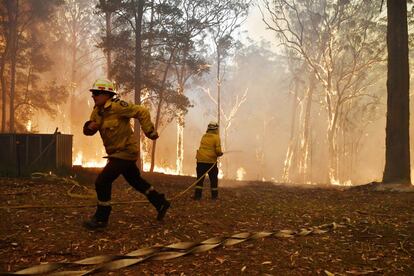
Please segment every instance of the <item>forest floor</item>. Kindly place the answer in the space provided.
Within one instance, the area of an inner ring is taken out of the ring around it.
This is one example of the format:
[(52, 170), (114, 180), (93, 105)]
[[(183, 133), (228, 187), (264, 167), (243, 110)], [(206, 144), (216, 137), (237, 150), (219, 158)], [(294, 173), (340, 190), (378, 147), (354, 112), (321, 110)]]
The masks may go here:
[[(269, 237), (249, 240), (232, 246), (219, 246), (206, 252), (191, 254), (168, 260), (149, 260), (111, 272), (99, 272), (95, 275), (329, 275), (414, 275), (414, 192), (374, 191), (368, 187), (350, 188), (326, 186), (285, 185), (260, 182), (221, 181), (219, 200), (212, 202), (206, 180), (203, 198), (199, 203), (191, 199), (193, 189), (174, 200), (163, 222), (155, 221), (156, 212), (149, 204), (135, 203), (113, 205), (109, 226), (103, 231), (95, 232), (84, 229), (81, 222), (94, 213), (93, 201), (69, 196), (67, 191), (74, 185), (61, 179), (45, 178), (0, 178), (0, 272), (16, 271), (42, 263), (71, 262), (100, 255), (123, 255), (141, 248), (167, 245), (181, 241), (199, 242), (214, 237), (226, 237), (242, 232), (277, 231), (283, 229), (295, 230), (335, 222), (337, 227), (325, 233), (285, 238)], [(145, 172), (144, 177), (152, 183), (156, 189), (172, 198), (193, 183), (196, 178)], [(121, 177), (114, 183), (112, 201), (127, 202), (145, 199), (142, 195), (132, 190)], [(96, 171), (91, 170), (78, 173), (77, 182), (92, 189)], [(10, 208), (18, 205), (22, 208)]]

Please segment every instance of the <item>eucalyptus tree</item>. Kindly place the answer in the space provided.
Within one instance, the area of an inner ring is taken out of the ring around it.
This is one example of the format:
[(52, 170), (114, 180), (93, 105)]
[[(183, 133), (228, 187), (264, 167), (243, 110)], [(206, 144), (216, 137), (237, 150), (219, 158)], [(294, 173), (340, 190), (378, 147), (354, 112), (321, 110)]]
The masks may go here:
[(287, 49), (286, 54), (286, 58), (288, 65), (288, 69), (292, 77), (290, 84), (291, 88), (289, 93), (292, 97), (292, 112), (289, 143), (287, 148), (282, 178), (284, 182), (293, 182), (300, 181), (304, 183), (312, 181), (309, 177), (311, 169), (311, 162), (310, 145), (311, 135), (310, 131), (311, 127), (311, 116), (312, 106), (314, 102), (314, 95), (317, 89), (315, 81), (314, 75), (309, 73), (306, 69), (306, 62), (295, 53)]
[(315, 77), (323, 89), (323, 103), (327, 113), (327, 137), (329, 157), (328, 163), (328, 175), (331, 183), (338, 183), (339, 151), (337, 142), (343, 113), (342, 108), (348, 102), (370, 98), (367, 92), (370, 82), (369, 69), (383, 61), (385, 46), (383, 42), (384, 29), (380, 19), (379, 8), (380, 3), (360, 0), (356, 1), (315, 1), (305, 0), (297, 1), (275, 0), (271, 1), (263, 0), (265, 14), (263, 19), (269, 29), (275, 32), (283, 45), (295, 52), (305, 61), (309, 70)]

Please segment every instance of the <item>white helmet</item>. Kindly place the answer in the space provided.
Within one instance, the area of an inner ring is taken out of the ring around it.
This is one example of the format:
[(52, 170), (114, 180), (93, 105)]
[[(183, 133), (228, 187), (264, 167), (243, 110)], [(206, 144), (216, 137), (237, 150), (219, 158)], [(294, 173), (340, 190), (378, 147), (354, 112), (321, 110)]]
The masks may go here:
[(97, 79), (94, 83), (92, 88), (90, 90), (91, 92), (98, 91), (106, 92), (113, 95), (116, 95), (115, 87), (113, 83), (110, 81), (106, 79)]
[(208, 130), (217, 130), (219, 127), (218, 123), (214, 121), (211, 121), (208, 125)]

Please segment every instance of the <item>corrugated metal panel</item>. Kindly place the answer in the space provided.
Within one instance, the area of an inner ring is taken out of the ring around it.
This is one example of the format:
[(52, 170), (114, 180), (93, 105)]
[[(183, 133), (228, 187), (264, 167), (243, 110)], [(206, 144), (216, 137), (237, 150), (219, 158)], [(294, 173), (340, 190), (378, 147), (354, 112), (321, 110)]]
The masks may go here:
[(0, 175), (27, 175), (35, 171), (53, 171), (63, 169), (70, 169), (72, 166), (72, 142), (73, 136), (58, 133), (56, 134), (16, 134), (0, 133), (0, 164)]
[(63, 167), (71, 167), (72, 165), (72, 136), (70, 135), (58, 135), (56, 141), (57, 146), (56, 147), (56, 165), (58, 168)]

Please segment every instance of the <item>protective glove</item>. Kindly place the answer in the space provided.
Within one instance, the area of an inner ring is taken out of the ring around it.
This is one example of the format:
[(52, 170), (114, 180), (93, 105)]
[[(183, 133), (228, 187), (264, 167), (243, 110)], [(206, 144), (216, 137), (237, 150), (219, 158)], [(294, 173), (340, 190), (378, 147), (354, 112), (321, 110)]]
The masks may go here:
[(89, 127), (90, 123), (92, 123), (92, 121), (89, 121), (85, 122), (85, 123), (83, 127), (83, 131), (84, 135), (91, 136), (95, 134), (98, 130), (99, 129), (93, 129)]
[(158, 132), (154, 130), (150, 131), (152, 132), (145, 133), (146, 137), (152, 140), (157, 140), (155, 139), (159, 138)]

